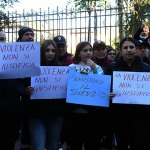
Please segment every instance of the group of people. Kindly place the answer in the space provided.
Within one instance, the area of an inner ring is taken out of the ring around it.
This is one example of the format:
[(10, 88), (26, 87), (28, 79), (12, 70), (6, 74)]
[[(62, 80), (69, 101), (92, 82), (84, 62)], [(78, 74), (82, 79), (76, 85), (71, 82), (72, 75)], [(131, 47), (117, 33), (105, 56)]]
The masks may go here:
[[(138, 150), (145, 150), (150, 149), (149, 138), (150, 140), (150, 110), (148, 105), (124, 104), (116, 104), (112, 103), (112, 100), (115, 95), (112, 90), (113, 80), (112, 82), (110, 95), (110, 107), (105, 107), (93, 106), (76, 104), (66, 103), (66, 99), (55, 99), (49, 98), (49, 100), (44, 100), (40, 99), (31, 101), (30, 97), (34, 91), (34, 87), (31, 86), (31, 78), (24, 78), (22, 79), (0, 79), (0, 116), (1, 120), (0, 129), (0, 149), (7, 150), (14, 150), (15, 145), (20, 129), (22, 134), (21, 145), (21, 150), (59, 150), (59, 144), (66, 143), (67, 150), (83, 150), (83, 146), (85, 150), (98, 150), (103, 149), (110, 150), (114, 148), (114, 145), (118, 145), (115, 148), (119, 150), (125, 150), (129, 149)], [(120, 43), (119, 52), (112, 48), (111, 46), (107, 45), (102, 41), (96, 41), (93, 45), (87, 41), (83, 41), (77, 44), (74, 56), (67, 52), (67, 43), (65, 37), (60, 34), (52, 39), (46, 39), (41, 43), (40, 52), (40, 66), (75, 66), (77, 72), (82, 73), (81, 70), (85, 69), (87, 74), (109, 75), (113, 77), (113, 71), (142, 72), (150, 72), (149, 50), (150, 46), (150, 39), (149, 28), (143, 24), (134, 37), (126, 37), (122, 39)], [(28, 27), (19, 29), (17, 42), (34, 42), (34, 31)], [(1, 30), (0, 33), (0, 42), (6, 42), (6, 37), (5, 32)]]

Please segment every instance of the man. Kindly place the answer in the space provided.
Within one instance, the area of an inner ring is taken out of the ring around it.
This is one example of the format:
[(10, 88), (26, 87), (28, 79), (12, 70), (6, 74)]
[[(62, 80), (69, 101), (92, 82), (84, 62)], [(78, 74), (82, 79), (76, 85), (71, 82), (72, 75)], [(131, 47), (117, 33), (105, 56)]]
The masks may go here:
[[(22, 129), (21, 144), (21, 150), (30, 150), (30, 141), (29, 126), (29, 118), (27, 109), (28, 101), (27, 99), (23, 97), (21, 104), (22, 108), (22, 113), (23, 111), (22, 118)], [(33, 42), (34, 40), (34, 33), (32, 29), (28, 27), (25, 27), (21, 28), (18, 32), (19, 38), (18, 36), (17, 42)], [(22, 79), (23, 84), (26, 84), (26, 79)]]
[(144, 42), (145, 40), (146, 42), (149, 34), (149, 27), (145, 25), (147, 24), (144, 23), (140, 26), (142, 27), (138, 29), (134, 36), (134, 39), (137, 40), (142, 40)]
[(18, 32), (19, 38), (18, 36), (17, 42), (33, 42), (34, 40), (34, 34), (32, 29), (28, 27), (25, 27), (21, 28)]
[(136, 50), (136, 55), (142, 58), (143, 60), (143, 62), (147, 63), (150, 67), (149, 53), (149, 44), (146, 42), (141, 41), (143, 40), (138, 40), (136, 41), (137, 45)]
[[(53, 38), (53, 39), (57, 46), (58, 50), (58, 59), (61, 66), (68, 66), (73, 63), (73, 55), (67, 52), (67, 43), (65, 37), (61, 35), (59, 35)], [(67, 130), (68, 126), (67, 128), (67, 114), (66, 112), (65, 117), (64, 127), (63, 129), (60, 142), (60, 147), (61, 147), (65, 146), (63, 145), (66, 140), (66, 135), (68, 131)], [(67, 147), (69, 147), (69, 143), (67, 141)], [(69, 107), (68, 104), (67, 107)]]
[(19, 38), (18, 36), (17, 42), (33, 42), (34, 40), (34, 33), (32, 29), (28, 27), (25, 27), (21, 28), (18, 32)]
[(65, 37), (61, 35), (59, 35), (53, 38), (53, 39), (57, 46), (59, 55), (59, 59), (58, 57), (60, 65), (65, 66), (69, 66), (73, 61), (73, 55), (67, 52), (67, 45)]
[[(21, 93), (23, 87), (21, 85), (19, 81), (21, 80), (17, 79), (0, 79), (0, 122), (1, 120), (0, 127), (0, 149), (5, 150), (15, 150), (15, 143), (18, 137), (19, 133), (19, 128), (20, 124), (19, 117), (20, 99)], [(4, 31), (0, 30), (0, 45), (6, 42), (6, 35)]]
[(110, 63), (110, 61), (108, 64), (107, 59), (107, 55), (106, 44), (102, 41), (97, 41), (93, 44), (94, 58), (95, 63), (99, 65), (103, 68), (104, 71), (104, 73), (107, 67)]

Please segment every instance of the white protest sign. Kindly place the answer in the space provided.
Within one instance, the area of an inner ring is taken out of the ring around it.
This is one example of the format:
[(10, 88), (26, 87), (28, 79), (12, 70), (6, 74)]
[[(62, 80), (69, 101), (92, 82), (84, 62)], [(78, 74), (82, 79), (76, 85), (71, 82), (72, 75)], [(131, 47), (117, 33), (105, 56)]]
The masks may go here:
[(19, 78), (27, 77), (36, 76), (40, 74), (40, 43), (38, 42), (14, 42), (10, 43), (1, 43), (0, 46), (0, 79)]
[(68, 75), (68, 67), (62, 66), (41, 66), (41, 75), (36, 77), (32, 77), (31, 80), (31, 86), (34, 87), (34, 91), (30, 98), (33, 99), (61, 99), (66, 98), (67, 85)]
[(67, 88), (67, 98), (66, 102), (68, 103), (81, 104), (85, 105), (98, 106), (109, 107), (109, 96), (110, 92), (111, 76), (106, 75), (94, 74), (83, 74), (79, 72), (76, 72), (75, 68), (73, 67), (69, 67), (68, 85)]
[(142, 104), (149, 105), (150, 103), (150, 72), (124, 72), (114, 71), (113, 74), (113, 92), (115, 95), (112, 102), (114, 103), (131, 104)]

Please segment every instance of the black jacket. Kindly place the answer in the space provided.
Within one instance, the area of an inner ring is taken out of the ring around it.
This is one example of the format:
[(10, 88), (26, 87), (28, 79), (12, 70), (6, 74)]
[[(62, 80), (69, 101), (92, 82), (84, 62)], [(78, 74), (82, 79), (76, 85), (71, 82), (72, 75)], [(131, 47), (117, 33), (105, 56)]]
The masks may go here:
[[(113, 77), (113, 71), (120, 71), (137, 72), (150, 72), (150, 68), (149, 65), (145, 64), (141, 58), (137, 56), (135, 56), (134, 60), (131, 66), (129, 67), (125, 61), (124, 61), (122, 56), (120, 57), (119, 57), (117, 61), (113, 63), (107, 68), (106, 75), (112, 75)], [(135, 113), (140, 112), (145, 112), (149, 111), (149, 106), (142, 105), (126, 104), (112, 104), (111, 107), (112, 105), (112, 110), (115, 111), (120, 112), (124, 111), (122, 112), (131, 112)]]
[(140, 57), (136, 56), (135, 57), (133, 62), (131, 66), (129, 67), (125, 61), (124, 61), (122, 56), (120, 57), (119, 57), (117, 61), (112, 63), (107, 69), (106, 72), (107, 75), (112, 75), (113, 73), (113, 71), (122, 71), (137, 72), (150, 72), (150, 67), (145, 63), (143, 61)]
[[(47, 118), (51, 116), (54, 116), (59, 115), (64, 113), (66, 100), (64, 99), (46, 99), (48, 100), (43, 99), (39, 99), (35, 100), (37, 99), (32, 100), (31, 101), (30, 96), (25, 93), (24, 97), (23, 95), (22, 105), (23, 113), (25, 113), (25, 115), (27, 115), (31, 118)], [(29, 86), (31, 86), (31, 78), (24, 78), (23, 80), (23, 84), (25, 88), (25, 89)]]
[(18, 113), (18, 112), (20, 105), (20, 97), (22, 94), (23, 90), (23, 86), (21, 84), (20, 79), (0, 79), (0, 114), (7, 115), (13, 115), (17, 113)]

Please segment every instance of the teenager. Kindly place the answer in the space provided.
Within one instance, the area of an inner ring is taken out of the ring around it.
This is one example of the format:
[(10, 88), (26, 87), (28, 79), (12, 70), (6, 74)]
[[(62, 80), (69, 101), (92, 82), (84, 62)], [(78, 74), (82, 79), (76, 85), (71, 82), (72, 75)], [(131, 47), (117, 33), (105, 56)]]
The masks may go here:
[[(115, 134), (117, 142), (117, 149), (120, 150), (127, 150), (129, 146), (132, 149), (137, 150), (146, 149), (150, 149), (149, 141), (150, 135), (150, 130), (149, 125), (150, 127), (149, 114), (149, 107), (144, 105), (128, 104), (113, 104), (111, 106), (113, 126), (114, 125)], [(122, 39), (120, 43), (120, 51), (121, 55), (117, 60), (117, 61), (112, 63), (108, 68), (106, 72), (107, 75), (112, 75), (113, 77), (113, 71), (117, 71), (138, 72), (150, 72), (150, 67), (146, 64), (143, 61), (139, 56), (136, 56), (136, 42), (133, 38), (129, 37), (125, 37), (127, 38)]]
[[(28, 101), (29, 119), (29, 125), (31, 141), (31, 149), (34, 150), (58, 150), (58, 148), (59, 142), (64, 120), (64, 111), (65, 99), (54, 99), (50, 98), (46, 100), (40, 99), (34, 100), (30, 100), (29, 96), (33, 93), (34, 89), (35, 88), (30, 86), (30, 79), (26, 81), (26, 90), (27, 96), (29, 101)], [(41, 50), (41, 66), (59, 66), (58, 57), (58, 50), (56, 45), (54, 41), (49, 39), (42, 41)]]

